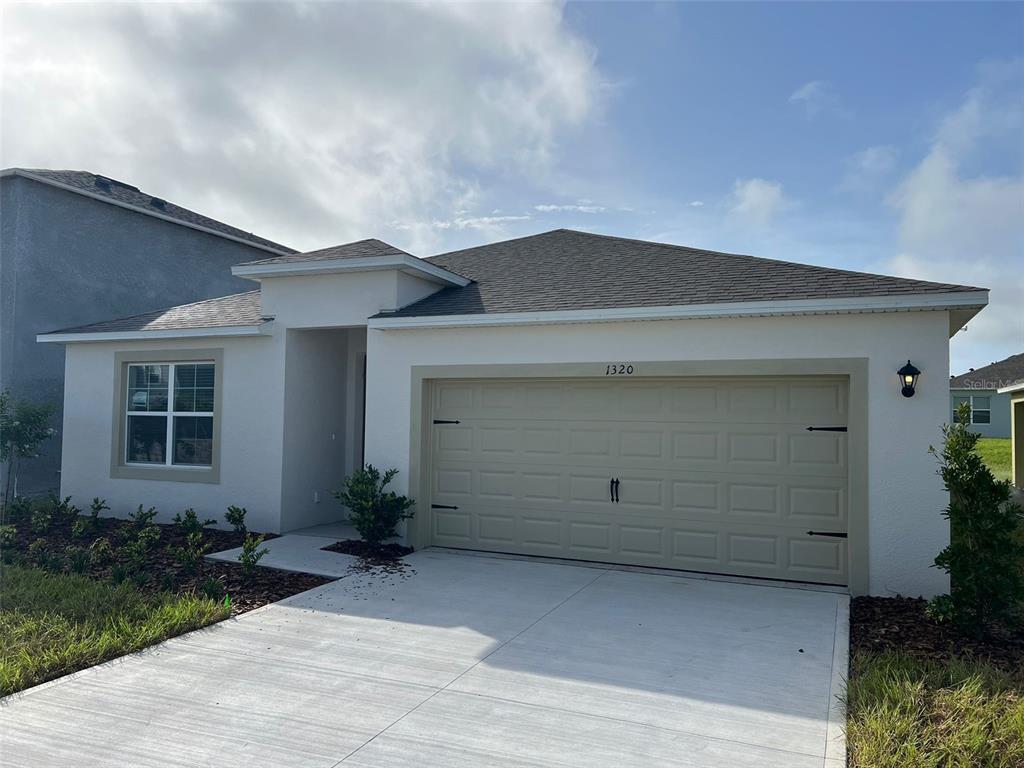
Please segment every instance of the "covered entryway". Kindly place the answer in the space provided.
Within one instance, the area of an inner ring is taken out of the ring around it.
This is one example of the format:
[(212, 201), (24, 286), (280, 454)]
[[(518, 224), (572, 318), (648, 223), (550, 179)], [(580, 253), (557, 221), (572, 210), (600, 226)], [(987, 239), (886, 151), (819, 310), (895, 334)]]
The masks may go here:
[(847, 584), (848, 457), (847, 453), (848, 383), (842, 376), (631, 379), (625, 371), (602, 379), (438, 380), (431, 386), (430, 451), (430, 543), (441, 546), (833, 584)]

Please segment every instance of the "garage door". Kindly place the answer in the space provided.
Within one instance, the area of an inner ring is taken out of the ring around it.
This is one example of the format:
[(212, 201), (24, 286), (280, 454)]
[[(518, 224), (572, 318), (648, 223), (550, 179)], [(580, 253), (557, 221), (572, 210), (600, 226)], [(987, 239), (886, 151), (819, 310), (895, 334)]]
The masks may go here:
[(430, 532), (433, 545), (835, 584), (847, 583), (847, 384), (845, 378), (731, 378), (436, 381), (432, 389)]

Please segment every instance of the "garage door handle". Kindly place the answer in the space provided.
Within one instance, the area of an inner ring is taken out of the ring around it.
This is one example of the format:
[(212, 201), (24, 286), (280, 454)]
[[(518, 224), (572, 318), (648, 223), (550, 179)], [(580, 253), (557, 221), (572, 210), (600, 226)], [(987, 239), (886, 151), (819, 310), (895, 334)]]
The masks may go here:
[(615, 503), (619, 503), (619, 484), (620, 482), (618, 478), (617, 478), (612, 481), (613, 500)]
[(816, 536), (822, 536), (840, 538), (847, 538), (848, 534), (845, 532), (833, 532), (811, 531), (807, 531), (807, 535)]
[(614, 503), (615, 501), (615, 481), (612, 477), (609, 482), (609, 487), (610, 501)]
[(435, 504), (431, 504), (431, 509), (450, 509), (455, 510), (459, 508), (457, 506), (449, 505)]

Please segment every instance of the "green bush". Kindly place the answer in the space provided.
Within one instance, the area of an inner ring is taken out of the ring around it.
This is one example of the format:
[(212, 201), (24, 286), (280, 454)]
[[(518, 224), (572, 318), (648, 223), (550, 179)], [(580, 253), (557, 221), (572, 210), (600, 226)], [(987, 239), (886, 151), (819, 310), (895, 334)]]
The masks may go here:
[(57, 525), (64, 526), (69, 526), (78, 520), (81, 510), (71, 503), (71, 495), (62, 499), (52, 494), (49, 500), (52, 510), (52, 518)]
[(1012, 502), (1009, 482), (996, 480), (977, 453), (976, 446), (980, 436), (969, 431), (969, 409), (964, 403), (958, 411), (954, 424), (943, 428), (944, 440), (941, 452), (930, 449), (940, 460), (939, 472), (950, 495), (950, 503), (943, 515), (950, 521), (951, 542), (936, 558), (935, 565), (951, 575), (950, 595), (936, 597), (929, 605), (929, 614), (937, 620), (949, 619), (967, 633), (984, 636), (996, 626), (1013, 624), (1018, 620), (1024, 595), (1024, 580), (1020, 568), (1024, 555), (1024, 546), (1016, 535), (1024, 517), (1024, 512), (1018, 504)]
[(0, 526), (0, 547), (5, 548), (12, 546), (15, 541), (17, 530), (14, 525), (5, 524)]
[(84, 548), (74, 546), (70, 546), (66, 548), (65, 552), (71, 572), (78, 574), (84, 574), (88, 570), (90, 563), (90, 551)]
[(98, 538), (92, 542), (89, 548), (90, 565), (101, 568), (107, 566), (112, 562), (114, 555), (113, 548), (108, 538)]
[(46, 506), (38, 506), (32, 511), (30, 524), (32, 532), (38, 534), (44, 534), (49, 531), (53, 523), (53, 519), (51, 509)]
[(124, 565), (127, 569), (129, 577), (135, 577), (141, 574), (145, 574), (147, 569), (147, 556), (156, 545), (161, 535), (161, 529), (155, 525), (149, 525), (138, 531), (135, 537), (124, 546), (122, 550), (125, 557)]
[(112, 509), (106, 504), (106, 500), (95, 497), (90, 504), (90, 518), (95, 523), (99, 518), (100, 514), (104, 511)]
[(157, 514), (157, 510), (154, 506), (144, 510), (141, 503), (136, 512), (129, 513), (129, 517), (136, 525), (138, 529), (143, 529), (151, 523)]
[(204, 557), (211, 548), (211, 543), (204, 542), (201, 529), (188, 533), (185, 545), (177, 548), (175, 554), (178, 561), (187, 573), (196, 573)]
[(242, 576), (243, 580), (247, 581), (251, 578), (260, 559), (270, 551), (265, 547), (259, 548), (264, 539), (263, 535), (247, 534), (243, 544), (242, 551), (238, 558), (241, 565)]
[(334, 492), (335, 498), (348, 508), (350, 521), (365, 542), (375, 546), (397, 535), (397, 526), (401, 520), (414, 517), (410, 509), (414, 504), (413, 499), (383, 490), (398, 473), (398, 469), (388, 469), (382, 476), (380, 471), (370, 464), (345, 478), (342, 490)]
[(247, 513), (247, 508), (232, 505), (228, 507), (225, 516), (225, 522), (233, 526), (234, 531), (245, 537), (247, 531), (245, 520)]
[(195, 533), (201, 533), (202, 529), (209, 525), (215, 524), (217, 521), (213, 519), (207, 519), (201, 522), (192, 508), (188, 508), (182, 513), (176, 514), (173, 520), (174, 524), (182, 529), (188, 535)]

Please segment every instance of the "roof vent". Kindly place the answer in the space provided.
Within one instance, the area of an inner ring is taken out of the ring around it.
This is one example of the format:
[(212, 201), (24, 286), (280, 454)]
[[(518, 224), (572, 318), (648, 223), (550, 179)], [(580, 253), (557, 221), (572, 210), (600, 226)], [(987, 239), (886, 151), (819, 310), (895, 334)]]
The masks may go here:
[(150, 205), (154, 207), (162, 210), (166, 210), (166, 201), (160, 198), (156, 197), (152, 197), (150, 201)]

